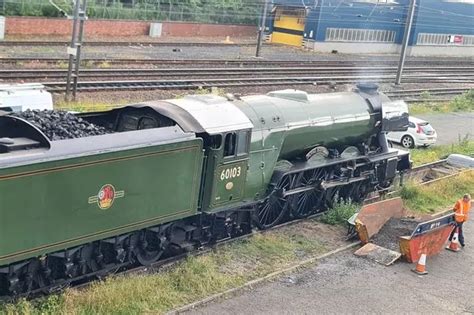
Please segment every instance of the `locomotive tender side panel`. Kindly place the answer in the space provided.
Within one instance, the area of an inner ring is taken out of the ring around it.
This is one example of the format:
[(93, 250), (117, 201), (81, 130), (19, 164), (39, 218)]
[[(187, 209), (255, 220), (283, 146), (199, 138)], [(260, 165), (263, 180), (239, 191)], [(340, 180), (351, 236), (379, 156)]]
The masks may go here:
[(0, 265), (53, 251), (112, 236), (145, 227), (171, 221), (196, 214), (202, 163), (202, 144), (200, 139), (180, 142), (58, 161), (28, 165), (0, 170)]

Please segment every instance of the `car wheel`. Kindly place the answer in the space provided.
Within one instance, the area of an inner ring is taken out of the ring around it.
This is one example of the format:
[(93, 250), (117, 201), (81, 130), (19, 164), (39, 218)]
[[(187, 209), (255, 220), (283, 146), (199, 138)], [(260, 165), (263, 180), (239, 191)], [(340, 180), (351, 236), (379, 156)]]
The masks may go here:
[(394, 146), (393, 142), (392, 141), (388, 141), (388, 146), (389, 148), (393, 148)]
[(410, 136), (406, 135), (401, 139), (401, 143), (404, 148), (414, 148), (415, 144), (414, 143), (414, 139)]

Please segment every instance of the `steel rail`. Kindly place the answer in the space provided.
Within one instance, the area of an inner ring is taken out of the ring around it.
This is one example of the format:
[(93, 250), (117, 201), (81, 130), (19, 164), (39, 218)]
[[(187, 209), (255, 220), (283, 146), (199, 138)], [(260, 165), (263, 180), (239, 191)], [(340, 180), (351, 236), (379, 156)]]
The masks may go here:
[[(310, 65), (318, 65), (336, 67), (340, 65), (376, 64), (385, 65), (396, 65), (397, 61), (393, 59), (372, 59), (342, 60), (278, 60), (244, 59), (158, 59), (154, 58), (144, 59), (114, 58), (86, 58), (81, 60), (85, 64), (106, 62), (112, 64), (146, 64), (181, 65), (194, 65), (198, 64), (219, 65), (235, 64), (260, 65), (272, 64), (277, 65), (299, 65), (303, 66)], [(11, 63), (9, 64), (34, 62), (41, 63), (54, 63), (67, 62), (66, 58), (57, 57), (55, 58), (33, 57), (6, 57), (0, 59), (0, 63)], [(423, 64), (426, 65), (430, 64), (445, 65), (453, 65), (457, 66), (462, 64), (474, 66), (474, 61), (463, 59), (427, 59), (425, 60), (408, 60), (407, 64), (419, 65)]]
[[(298, 66), (290, 67), (260, 67), (244, 68), (240, 67), (234, 68), (227, 67), (221, 68), (151, 68), (136, 68), (88, 69), (81, 69), (80, 73), (112, 73), (121, 72), (125, 73), (136, 72), (140, 72), (144, 73), (151, 72), (179, 72), (177, 73), (186, 72), (205, 72), (212, 71), (216, 72), (229, 71), (241, 72), (252, 71), (311, 71), (315, 70), (322, 71), (355, 71), (353, 70), (362, 71), (368, 71), (375, 70), (379, 71), (396, 70), (396, 67), (388, 66), (349, 66), (343, 65), (337, 68), (325, 66), (308, 66), (302, 67)], [(474, 70), (474, 66), (441, 66), (437, 67), (429, 66), (411, 66), (406, 68), (407, 70), (420, 71), (453, 72), (457, 71), (464, 72)], [(17, 74), (54, 73), (66, 73), (68, 69), (52, 69), (1, 69), (0, 74)]]
[[(394, 75), (385, 75), (381, 76), (322, 76), (300, 77), (257, 77), (198, 79), (164, 80), (139, 80), (109, 81), (83, 81), (78, 83), (78, 90), (83, 91), (118, 90), (168, 89), (192, 89), (208, 87), (237, 87), (283, 85), (333, 84), (334, 83), (356, 83), (361, 81), (382, 82), (389, 82), (393, 81)], [(459, 77), (439, 76), (435, 75), (431, 76), (425, 75), (405, 75), (405, 83), (467, 83), (471, 84), (474, 83), (474, 79), (470, 77)], [(43, 82), (47, 89), (53, 92), (60, 92), (64, 91), (66, 82)]]
[[(331, 75), (336, 74), (386, 74), (395, 73), (396, 68), (392, 67), (342, 67), (338, 68), (326, 67), (283, 67), (271, 68), (260, 67), (256, 68), (182, 68), (174, 69), (170, 68), (148, 69), (85, 69), (80, 71), (81, 78), (101, 78), (125, 76), (130, 77), (176, 77), (181, 76), (185, 77), (200, 76), (226, 76), (249, 75), (300, 75), (323, 74)], [(0, 79), (10, 80), (29, 79), (58, 78), (66, 77), (67, 71), (63, 69), (4, 69), (0, 71)], [(444, 76), (457, 76), (461, 75), (470, 76), (474, 76), (474, 67), (454, 67), (450, 68), (420, 67), (407, 67), (405, 72), (410, 73), (437, 74)]]
[(395, 90), (384, 92), (387, 94), (407, 95), (408, 94), (417, 94), (422, 93), (428, 91), (432, 93), (439, 93), (457, 91), (465, 91), (471, 89), (463, 87), (459, 88), (449, 87), (447, 88), (439, 88), (419, 89), (415, 89), (399, 90)]

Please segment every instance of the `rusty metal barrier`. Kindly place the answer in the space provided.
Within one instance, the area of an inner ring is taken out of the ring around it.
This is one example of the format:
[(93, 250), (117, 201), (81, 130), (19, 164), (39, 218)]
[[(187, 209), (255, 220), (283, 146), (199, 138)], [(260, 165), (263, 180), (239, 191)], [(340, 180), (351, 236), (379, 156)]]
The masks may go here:
[(410, 236), (403, 236), (399, 238), (401, 254), (408, 262), (417, 262), (422, 254), (426, 254), (428, 256), (432, 256), (438, 254), (443, 249), (448, 238), (454, 227), (454, 218), (453, 214), (446, 214), (446, 215), (427, 221), (419, 223), (418, 225)]

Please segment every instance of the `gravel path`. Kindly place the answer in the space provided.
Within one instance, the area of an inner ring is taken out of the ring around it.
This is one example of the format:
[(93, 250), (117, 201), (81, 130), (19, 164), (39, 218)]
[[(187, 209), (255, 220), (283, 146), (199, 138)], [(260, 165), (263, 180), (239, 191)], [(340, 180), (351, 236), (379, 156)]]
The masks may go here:
[(245, 292), (239, 296), (216, 302), (187, 313), (196, 314), (366, 314), (454, 314), (474, 314), (474, 291), (472, 287), (474, 282), (474, 218), (465, 225), (466, 248), (458, 253), (442, 251), (440, 255), (427, 258), (427, 269), (429, 274), (423, 277), (418, 276), (410, 271), (413, 265), (403, 262), (398, 262), (390, 268), (356, 256), (351, 252), (345, 252), (327, 259), (315, 266), (299, 273), (284, 277), (253, 290)]
[[(85, 45), (82, 50), (82, 58), (134, 58), (138, 59), (147, 58), (170, 59), (243, 59), (255, 58), (255, 47), (247, 46), (238, 46), (234, 45), (228, 46), (181, 46), (177, 42), (176, 45), (152, 47), (148, 45), (134, 46), (89, 46)], [(320, 60), (324, 61), (353, 60), (363, 60), (368, 61), (375, 60), (383, 60), (398, 61), (399, 56), (386, 54), (378, 55), (374, 54), (368, 55), (336, 54), (318, 53), (319, 52), (305, 50), (295, 47), (275, 45), (264, 45), (262, 49), (262, 59), (279, 60)], [(58, 46), (0, 46), (0, 57), (32, 57), (36, 58), (67, 57), (66, 48), (63, 44)], [(426, 59), (444, 61), (448, 60), (450, 61), (457, 60), (461, 62), (473, 61), (468, 58), (438, 58), (410, 57), (406, 60), (415, 60), (421, 63)]]

